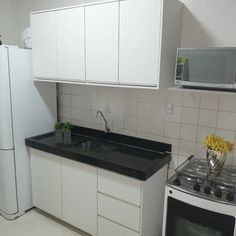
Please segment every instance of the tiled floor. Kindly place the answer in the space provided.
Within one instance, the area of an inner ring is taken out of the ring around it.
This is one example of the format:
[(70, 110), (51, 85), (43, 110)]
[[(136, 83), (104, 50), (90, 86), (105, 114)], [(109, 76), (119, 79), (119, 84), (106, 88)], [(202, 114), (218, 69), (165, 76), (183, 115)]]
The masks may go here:
[(80, 232), (73, 228), (66, 225), (60, 223), (56, 220), (44, 214), (42, 214), (36, 210), (31, 210), (23, 216), (13, 221), (8, 221), (3, 218), (0, 215), (0, 236), (55, 236), (86, 236), (88, 235), (81, 232)]

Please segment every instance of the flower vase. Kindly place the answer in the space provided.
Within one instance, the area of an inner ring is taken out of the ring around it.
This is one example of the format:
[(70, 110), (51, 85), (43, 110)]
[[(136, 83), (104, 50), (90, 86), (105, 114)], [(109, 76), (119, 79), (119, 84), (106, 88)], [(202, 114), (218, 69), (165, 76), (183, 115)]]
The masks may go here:
[(71, 130), (64, 130), (64, 144), (68, 145), (72, 143), (71, 138)]
[(210, 173), (212, 173), (216, 175), (220, 174), (224, 166), (226, 160), (227, 154), (226, 152), (218, 152), (213, 150), (209, 148), (208, 148), (206, 152), (206, 157)]
[(61, 129), (56, 129), (55, 132), (55, 142), (58, 144), (62, 144), (63, 142), (63, 130)]

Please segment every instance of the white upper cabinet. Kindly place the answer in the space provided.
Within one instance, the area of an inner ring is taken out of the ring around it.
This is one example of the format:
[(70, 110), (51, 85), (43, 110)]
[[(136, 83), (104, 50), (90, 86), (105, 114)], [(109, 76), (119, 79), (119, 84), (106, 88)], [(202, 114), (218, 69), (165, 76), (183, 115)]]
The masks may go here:
[(32, 36), (33, 58), (33, 69), (34, 77), (44, 79), (42, 78), (51, 79), (57, 79), (57, 55), (56, 40), (57, 42), (56, 35), (56, 27), (55, 12), (46, 12), (41, 14), (32, 14), (31, 17)]
[(160, 49), (159, 48), (160, 44), (161, 24), (162, 0), (129, 0), (125, 1), (120, 1), (120, 68), (119, 75), (120, 73), (119, 82), (122, 84), (147, 85), (157, 85), (158, 75), (158, 69)]
[(118, 83), (118, 34), (119, 6), (119, 2), (113, 2), (109, 3), (87, 6), (85, 9), (85, 16), (86, 38), (86, 77), (88, 81), (103, 83)]
[[(119, 82), (123, 84), (160, 87), (160, 85), (165, 85), (162, 87), (168, 87), (169, 84), (173, 84), (176, 49), (180, 45), (181, 22), (181, 4), (176, 1), (170, 0), (129, 0), (120, 2), (120, 48), (119, 71)], [(164, 71), (167, 65), (168, 70)]]
[(116, 86), (132, 86), (141, 87), (164, 88), (173, 86), (174, 82), (176, 51), (180, 45), (182, 21), (182, 4), (177, 0), (123, 0), (121, 1), (115, 1), (85, 4), (74, 7), (34, 13), (31, 14), (31, 19), (33, 46), (33, 57), (34, 77), (41, 79), (54, 79), (55, 81), (72, 82), (96, 84), (108, 84)]
[(84, 7), (80, 7), (76, 8), (57, 11), (56, 14), (57, 40), (58, 67), (58, 78), (62, 80), (85, 81), (85, 39), (84, 30), (85, 32), (84, 25)]

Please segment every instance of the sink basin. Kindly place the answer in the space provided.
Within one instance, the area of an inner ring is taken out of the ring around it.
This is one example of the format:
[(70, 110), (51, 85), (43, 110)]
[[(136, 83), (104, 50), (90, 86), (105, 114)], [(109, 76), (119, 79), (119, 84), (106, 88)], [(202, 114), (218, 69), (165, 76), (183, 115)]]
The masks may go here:
[(80, 145), (84, 152), (85, 151), (90, 151), (95, 152), (106, 153), (114, 151), (116, 148), (114, 144), (108, 142), (96, 140), (88, 140), (90, 141), (82, 142)]

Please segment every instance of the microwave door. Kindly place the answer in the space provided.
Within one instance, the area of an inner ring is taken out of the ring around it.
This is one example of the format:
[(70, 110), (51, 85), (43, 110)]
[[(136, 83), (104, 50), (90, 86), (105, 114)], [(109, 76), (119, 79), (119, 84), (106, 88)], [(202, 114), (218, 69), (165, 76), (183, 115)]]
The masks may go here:
[[(201, 87), (229, 88), (233, 88), (235, 83), (236, 75), (236, 50), (222, 49), (179, 49), (178, 54), (178, 58), (176, 72), (176, 78), (177, 84)], [(180, 83), (177, 82), (180, 81)]]

